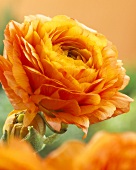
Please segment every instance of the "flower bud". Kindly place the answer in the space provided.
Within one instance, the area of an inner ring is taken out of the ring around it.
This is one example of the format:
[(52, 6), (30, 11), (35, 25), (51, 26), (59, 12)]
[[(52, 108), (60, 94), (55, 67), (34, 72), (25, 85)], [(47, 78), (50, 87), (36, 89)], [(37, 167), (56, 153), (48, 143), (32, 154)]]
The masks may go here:
[[(8, 141), (11, 137), (15, 137), (23, 139), (24, 138), (25, 138), (29, 131), (28, 132), (28, 127), (23, 126), (23, 122), (26, 111), (27, 110), (13, 110), (8, 116), (3, 127), (3, 134), (7, 133), (6, 134), (6, 140)], [(29, 126), (33, 126), (34, 129), (37, 130), (38, 133), (42, 136), (44, 135), (45, 131), (45, 125), (44, 121), (42, 117), (38, 112), (36, 116), (30, 124)]]

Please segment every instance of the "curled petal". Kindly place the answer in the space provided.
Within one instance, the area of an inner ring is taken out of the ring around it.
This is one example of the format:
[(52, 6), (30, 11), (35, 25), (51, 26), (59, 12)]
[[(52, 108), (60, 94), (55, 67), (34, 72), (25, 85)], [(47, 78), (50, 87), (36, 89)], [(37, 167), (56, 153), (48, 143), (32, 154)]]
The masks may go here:
[(134, 100), (126, 95), (119, 92), (117, 94), (111, 98), (110, 102), (114, 104), (116, 108), (116, 110), (114, 114), (114, 116), (124, 113), (128, 112), (130, 107), (130, 103), (134, 101)]

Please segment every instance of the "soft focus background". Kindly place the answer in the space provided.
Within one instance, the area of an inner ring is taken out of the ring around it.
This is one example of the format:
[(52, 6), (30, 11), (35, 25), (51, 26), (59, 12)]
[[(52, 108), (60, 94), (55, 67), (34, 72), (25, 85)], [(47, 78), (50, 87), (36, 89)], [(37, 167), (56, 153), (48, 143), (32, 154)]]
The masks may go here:
[[(131, 80), (124, 93), (136, 99), (136, 42), (136, 0), (109, 0), (111, 1), (103, 0), (28, 0), (3, 0), (5, 1), (0, 0), (0, 53), (2, 56), (3, 48), (4, 30), (6, 25), (11, 19), (19, 22), (23, 22), (24, 16), (34, 14), (43, 14), (47, 16), (52, 17), (56, 15), (64, 14), (76, 19), (79, 21), (103, 34), (111, 41), (116, 45), (119, 52), (119, 59), (123, 60), (124, 66), (127, 70), (127, 74), (130, 76)], [(83, 141), (87, 142), (97, 131), (104, 130), (111, 132), (136, 131), (136, 102), (131, 103), (131, 109), (129, 113), (119, 116), (91, 126), (87, 138)], [(78, 139), (82, 140), (83, 132), (82, 134), (81, 130), (71, 125), (66, 133), (61, 136), (54, 144), (47, 147), (40, 153), (43, 156), (47, 155), (49, 152), (60, 145), (65, 141), (71, 139)], [(4, 92), (0, 86), (0, 137), (2, 134), (2, 127), (6, 118), (7, 114), (13, 109), (7, 98)], [(48, 129), (47, 134), (48, 135), (51, 133)]]

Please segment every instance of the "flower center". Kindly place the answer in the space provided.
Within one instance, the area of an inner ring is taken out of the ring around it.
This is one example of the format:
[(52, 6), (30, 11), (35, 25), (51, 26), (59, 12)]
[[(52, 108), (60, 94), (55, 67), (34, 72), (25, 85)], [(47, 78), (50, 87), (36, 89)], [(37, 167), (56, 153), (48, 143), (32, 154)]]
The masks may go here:
[(75, 60), (81, 60), (86, 63), (87, 62), (85, 57), (82, 55), (81, 56), (80, 50), (77, 50), (73, 49), (75, 50), (70, 50), (68, 51), (68, 55), (67, 56), (74, 59)]
[(88, 60), (88, 57), (85, 57), (87, 56), (83, 54), (85, 54), (84, 49), (80, 49), (75, 47), (67, 46), (62, 46), (61, 49), (66, 53), (67, 57), (73, 58), (75, 60), (82, 60), (85, 64)]

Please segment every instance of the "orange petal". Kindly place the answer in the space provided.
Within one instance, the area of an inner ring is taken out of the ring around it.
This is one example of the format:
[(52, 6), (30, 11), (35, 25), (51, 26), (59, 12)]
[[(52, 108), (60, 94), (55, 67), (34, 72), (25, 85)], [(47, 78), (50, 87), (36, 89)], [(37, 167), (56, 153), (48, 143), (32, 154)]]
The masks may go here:
[(28, 93), (17, 84), (12, 74), (12, 72), (6, 71), (5, 70), (4, 74), (7, 80), (9, 86), (16, 94), (17, 95), (22, 98), (22, 99), (24, 102), (24, 103), (28, 102), (29, 98)]
[(71, 114), (67, 113), (59, 112), (58, 113), (52, 112), (55, 116), (61, 120), (62, 120), (62, 122), (69, 124), (73, 124), (77, 126), (82, 129), (85, 134), (84, 137), (86, 137), (88, 131), (89, 125), (89, 118), (85, 116), (75, 116)]
[(59, 119), (59, 118), (51, 116), (48, 116), (48, 114), (46, 114), (47, 112), (46, 111), (44, 112), (44, 110), (43, 108), (42, 110), (44, 113), (44, 115), (46, 120), (51, 127), (53, 129), (58, 132), (60, 132), (62, 124), (61, 126), (62, 121)]
[(23, 126), (25, 127), (29, 126), (32, 121), (36, 115), (38, 111), (38, 110), (36, 107), (35, 110), (31, 111), (32, 110), (27, 110), (25, 114), (23, 122)]
[(100, 105), (98, 109), (93, 112), (93, 113), (89, 115), (89, 119), (91, 123), (95, 123), (109, 118), (112, 117), (112, 116), (114, 113), (116, 109), (116, 107), (110, 102), (106, 100), (102, 100)]
[(48, 84), (55, 85), (57, 87), (67, 87), (63, 85), (62, 82), (60, 82), (54, 79), (49, 78), (46, 76), (42, 74), (38, 71), (30, 67), (26, 66), (24, 66), (24, 68), (29, 78), (30, 83), (32, 88), (33, 88), (34, 91), (39, 88), (42, 84)]
[(6, 94), (8, 97), (10, 101), (15, 109), (25, 109), (25, 105), (24, 105), (21, 97), (16, 94), (14, 90), (10, 87), (7, 81), (5, 76), (3, 75), (7, 73), (7, 72), (10, 73), (8, 70), (11, 70), (11, 65), (4, 57), (0, 56), (0, 79), (3, 87), (6, 93)]
[(70, 100), (74, 99), (78, 101), (80, 105), (81, 102), (81, 105), (89, 104), (92, 105), (90, 104), (94, 105), (98, 105), (100, 102), (100, 96), (98, 94), (88, 93), (87, 94), (83, 92), (76, 92), (63, 89), (59, 89), (58, 93), (59, 93), (60, 98), (66, 100)]
[(42, 64), (38, 55), (36, 52), (35, 48), (31, 45), (24, 39), (22, 37), (21, 41), (22, 39), (23, 44), (21, 44), (21, 47), (25, 56), (28, 60), (33, 66), (33, 68), (34, 68), (42, 73), (44, 73), (44, 70)]
[(37, 104), (42, 106), (43, 107), (48, 110), (53, 110), (57, 112), (61, 110), (61, 111), (69, 113), (76, 115), (79, 115), (81, 111), (80, 112), (80, 108), (76, 100), (65, 100), (55, 99), (42, 95), (32, 95), (31, 98), (32, 101)]
[(48, 84), (44, 84), (39, 87), (35, 92), (35, 94), (41, 94), (46, 96), (50, 96), (52, 98), (66, 100), (76, 100), (79, 104), (84, 105), (90, 104), (94, 105), (98, 105), (100, 102), (100, 96), (97, 94), (89, 93), (87, 94), (83, 92), (78, 92), (70, 90), (64, 88), (58, 87), (55, 86), (55, 83), (51, 84), (52, 85)]
[(120, 90), (123, 90), (128, 84), (130, 80), (130, 77), (126, 75), (125, 74), (124, 79), (122, 86), (121, 85)]
[(82, 105), (84, 106), (80, 106), (82, 116), (83, 115), (88, 115), (88, 116), (92, 114), (90, 113), (92, 113), (99, 108), (99, 105)]
[(114, 104), (116, 108), (115, 114), (113, 115), (117, 116), (116, 115), (128, 112), (130, 108), (130, 103), (134, 101), (134, 100), (126, 95), (119, 92), (117, 94), (116, 92), (116, 96), (115, 94), (111, 99), (110, 102)]
[(20, 87), (30, 94), (32, 93), (31, 86), (30, 88), (29, 80), (25, 72), (21, 63), (19, 63), (15, 62), (12, 68), (12, 72), (15, 79), (15, 80)]

